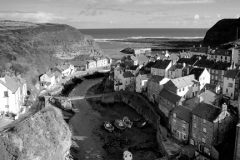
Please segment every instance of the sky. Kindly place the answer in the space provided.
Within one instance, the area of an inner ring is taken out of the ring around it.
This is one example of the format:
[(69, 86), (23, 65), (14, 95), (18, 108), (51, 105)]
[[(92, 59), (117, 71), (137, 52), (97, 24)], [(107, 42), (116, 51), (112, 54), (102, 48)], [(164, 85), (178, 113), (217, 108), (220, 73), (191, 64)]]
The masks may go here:
[(0, 0), (0, 20), (6, 20), (27, 21), (41, 23), (56, 23), (67, 24), (79, 29), (90, 28), (209, 28), (215, 24), (219, 20), (225, 18), (240, 18), (240, 0)]

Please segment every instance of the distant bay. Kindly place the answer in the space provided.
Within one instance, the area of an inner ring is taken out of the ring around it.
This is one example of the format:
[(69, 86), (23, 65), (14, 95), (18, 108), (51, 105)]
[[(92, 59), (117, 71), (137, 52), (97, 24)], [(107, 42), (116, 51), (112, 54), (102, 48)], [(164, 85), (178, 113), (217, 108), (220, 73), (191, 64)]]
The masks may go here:
[[(119, 51), (125, 48), (130, 47), (152, 47), (159, 46), (159, 47), (163, 46), (167, 48), (177, 46), (184, 41), (184, 45), (189, 42), (197, 42), (203, 39), (208, 29), (204, 28), (142, 28), (144, 29), (138, 28), (134, 28), (128, 29), (127, 27), (123, 29), (79, 29), (84, 34), (91, 35), (98, 43), (100, 47), (105, 53), (114, 58), (121, 58), (124, 54)], [(188, 43), (191, 45), (196, 43)]]

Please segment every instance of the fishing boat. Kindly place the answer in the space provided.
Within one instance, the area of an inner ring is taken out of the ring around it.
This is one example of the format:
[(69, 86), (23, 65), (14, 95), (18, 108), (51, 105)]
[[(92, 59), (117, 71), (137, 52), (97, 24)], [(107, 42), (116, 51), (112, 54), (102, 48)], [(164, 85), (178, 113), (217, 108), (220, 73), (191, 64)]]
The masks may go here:
[(125, 152), (124, 150), (123, 156), (123, 160), (132, 160), (133, 158), (133, 157), (132, 153), (126, 150)]
[(115, 129), (114, 128), (110, 122), (108, 121), (107, 120), (104, 124), (104, 128), (110, 132), (111, 132)]
[(117, 128), (121, 130), (127, 129), (126, 128), (126, 126), (122, 120), (118, 119), (116, 119), (114, 123)]
[(137, 124), (137, 125), (139, 128), (143, 127), (148, 123), (145, 121), (143, 122)]
[(124, 125), (125, 123), (126, 127), (131, 128), (133, 124), (128, 117), (124, 117), (123, 119)]

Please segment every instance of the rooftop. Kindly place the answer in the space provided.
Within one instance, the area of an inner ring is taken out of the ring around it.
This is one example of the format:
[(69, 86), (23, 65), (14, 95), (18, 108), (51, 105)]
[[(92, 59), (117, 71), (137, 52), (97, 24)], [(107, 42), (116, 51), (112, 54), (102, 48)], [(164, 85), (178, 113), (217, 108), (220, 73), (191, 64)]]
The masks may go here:
[(214, 92), (215, 92), (216, 88), (220, 86), (218, 86), (213, 84), (207, 84), (209, 83), (205, 84), (203, 88), (200, 90), (200, 94), (205, 91), (208, 90)]
[(123, 77), (126, 78), (134, 77), (134, 75), (129, 71), (127, 71), (123, 73)]
[(0, 83), (10, 90), (14, 93), (18, 90), (19, 86), (17, 82), (12, 78), (8, 76), (4, 76), (6, 77), (0, 78)]
[(163, 76), (153, 75), (149, 80), (149, 81), (158, 83), (164, 79), (164, 77)]
[(173, 111), (173, 113), (175, 113), (177, 118), (181, 119), (188, 123), (190, 123), (191, 118), (190, 120), (191, 115), (190, 117), (191, 110), (183, 106), (180, 106), (176, 107)]
[(203, 101), (208, 104), (214, 104), (215, 100), (216, 100), (220, 98), (220, 95), (216, 94), (215, 91), (209, 90), (205, 90), (205, 91), (200, 93), (199, 95), (202, 100)]
[(132, 66), (131, 66), (127, 69), (131, 70), (135, 70), (139, 67), (136, 65)]
[(200, 103), (193, 109), (191, 113), (194, 115), (198, 116), (198, 117), (202, 118), (211, 122), (213, 122), (221, 112), (221, 109), (219, 107), (215, 106), (202, 102), (203, 103)]
[(151, 61), (147, 63), (144, 67), (149, 68), (150, 68), (156, 63)]
[(224, 77), (229, 78), (236, 78), (238, 76), (239, 70), (233, 69), (235, 70), (227, 70), (224, 76)]
[(199, 78), (203, 72), (205, 70), (201, 68), (194, 68), (190, 71), (189, 75), (193, 74), (194, 75), (196, 80), (199, 80)]
[(181, 58), (176, 62), (179, 64), (183, 64), (184, 63), (188, 65), (193, 65), (197, 60), (198, 59), (185, 58)]
[(233, 51), (229, 50), (217, 49), (218, 50), (214, 50), (216, 51), (211, 54), (217, 55), (226, 56), (231, 56), (232, 52)]
[(210, 68), (214, 65), (214, 61), (212, 60), (205, 59), (201, 59), (197, 61), (194, 65), (194, 66), (206, 68)]
[(181, 97), (171, 92), (164, 89), (160, 92), (159, 96), (164, 98), (165, 99), (166, 99), (171, 102), (175, 104), (181, 100)]
[(229, 63), (219, 61), (217, 62), (216, 62), (212, 65), (211, 69), (218, 70), (227, 70), (230, 66), (231, 68), (231, 63)]
[(161, 65), (162, 61), (163, 60), (158, 60), (156, 61), (155, 61), (154, 65), (152, 65), (153, 68), (157, 68)]
[(169, 80), (178, 88), (182, 88), (193, 84), (197, 81), (194, 79), (194, 75), (190, 75), (182, 77), (181, 77)]

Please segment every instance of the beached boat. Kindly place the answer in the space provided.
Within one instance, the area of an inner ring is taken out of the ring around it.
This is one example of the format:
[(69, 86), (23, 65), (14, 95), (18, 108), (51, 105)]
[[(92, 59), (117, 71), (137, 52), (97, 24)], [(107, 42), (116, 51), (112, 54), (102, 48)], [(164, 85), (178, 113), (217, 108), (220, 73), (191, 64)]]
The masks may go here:
[(124, 125), (125, 123), (126, 127), (131, 128), (133, 124), (128, 117), (124, 117), (123, 119)]
[(107, 120), (104, 124), (104, 128), (110, 132), (111, 132), (115, 129), (114, 128), (110, 122), (108, 121)]
[(148, 123), (145, 121), (143, 122), (137, 124), (137, 125), (139, 128), (143, 127)]
[(121, 130), (126, 129), (126, 126), (122, 120), (116, 119), (114, 123), (114, 124), (117, 128)]
[(133, 157), (132, 153), (126, 150), (125, 152), (124, 150), (123, 156), (123, 160), (132, 160), (133, 158)]

